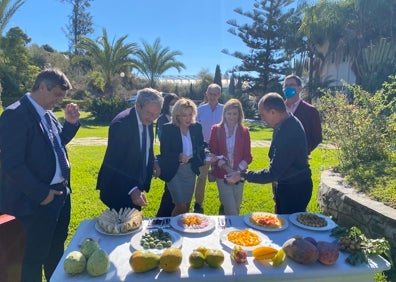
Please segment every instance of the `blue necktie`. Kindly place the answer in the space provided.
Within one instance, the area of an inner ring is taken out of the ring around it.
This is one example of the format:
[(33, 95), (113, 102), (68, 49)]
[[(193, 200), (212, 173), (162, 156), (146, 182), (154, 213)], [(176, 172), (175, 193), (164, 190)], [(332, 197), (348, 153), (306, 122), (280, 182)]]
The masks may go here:
[(50, 116), (47, 112), (44, 116), (48, 124), (48, 127), (50, 138), (52, 141), (54, 150), (57, 156), (61, 170), (62, 175), (67, 182), (69, 180), (70, 170), (66, 156), (59, 143), (57, 136), (55, 136), (53, 128), (53, 124), (51, 120)]
[(142, 161), (142, 175), (143, 181), (144, 183), (146, 179), (147, 169), (146, 159), (147, 155), (147, 126), (143, 125), (142, 138), (142, 145), (141, 149)]

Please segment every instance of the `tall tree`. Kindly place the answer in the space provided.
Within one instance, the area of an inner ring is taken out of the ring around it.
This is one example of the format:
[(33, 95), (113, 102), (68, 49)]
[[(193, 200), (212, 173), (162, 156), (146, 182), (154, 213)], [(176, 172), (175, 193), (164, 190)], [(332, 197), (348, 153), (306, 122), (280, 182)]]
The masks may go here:
[[(365, 84), (365, 75), (371, 74), (364, 74), (359, 71), (364, 63), (365, 49), (373, 45), (379, 45), (382, 39), (385, 38), (394, 46), (396, 39), (394, 35), (396, 30), (396, 22), (394, 18), (396, 7), (396, 0), (380, 0), (376, 1), (364, 0), (343, 0), (339, 1), (321, 0), (314, 4), (304, 8), (304, 15), (299, 31), (308, 38), (308, 45), (311, 53), (310, 62), (310, 74), (314, 73), (309, 79), (311, 82), (320, 81), (321, 76), (325, 75), (322, 71), (327, 64), (338, 64), (342, 62), (349, 61), (356, 76), (358, 84)], [(378, 80), (377, 88), (381, 87), (382, 81)], [(311, 85), (312, 91), (318, 87)], [(389, 66), (383, 65), (385, 69)]]
[(228, 91), (230, 96), (233, 97), (235, 96), (235, 77), (233, 71), (231, 74), (229, 85)]
[(4, 92), (2, 96), (3, 105), (6, 106), (17, 100), (26, 92), (30, 90), (30, 88), (34, 81), (34, 77), (38, 74), (39, 68), (31, 64), (28, 52), (26, 46), (31, 40), (19, 27), (13, 27), (7, 32), (5, 37), (1, 40), (0, 45), (3, 52), (2, 60), (0, 66), (0, 77)]
[(72, 4), (72, 12), (69, 16), (69, 23), (66, 25), (66, 29), (65, 33), (69, 41), (69, 50), (75, 55), (79, 55), (80, 51), (77, 47), (77, 45), (81, 36), (86, 36), (94, 32), (93, 23), (91, 14), (86, 10), (90, 7), (92, 0), (59, 0), (62, 2), (66, 2)]
[(265, 0), (261, 1), (255, 1), (253, 11), (244, 11), (239, 8), (233, 10), (238, 14), (250, 19), (249, 23), (239, 24), (234, 20), (226, 21), (231, 27), (228, 31), (232, 34), (240, 37), (249, 49), (249, 53), (244, 53), (237, 51), (231, 53), (227, 50), (223, 50), (224, 53), (229, 54), (237, 58), (241, 59), (242, 63), (237, 69), (238, 71), (248, 73), (253, 84), (252, 90), (259, 90), (260, 93), (278, 89), (280, 78), (290, 69), (289, 62), (292, 56), (286, 48), (289, 40), (295, 42), (300, 20), (294, 8), (287, 10), (288, 6), (293, 3), (293, 0)]
[(222, 86), (222, 79), (221, 70), (219, 65), (216, 65), (215, 73), (214, 78), (214, 83), (218, 84), (221, 88)]
[(142, 40), (142, 47), (138, 47), (133, 60), (133, 66), (142, 74), (149, 80), (150, 87), (154, 87), (159, 79), (161, 75), (170, 69), (175, 68), (180, 72), (186, 66), (181, 62), (176, 60), (176, 56), (182, 55), (181, 51), (171, 51), (169, 47), (162, 47), (158, 37), (151, 46), (146, 40)]
[(102, 74), (105, 81), (105, 95), (114, 96), (114, 92), (113, 79), (116, 75), (118, 78), (121, 72), (128, 73), (131, 71), (133, 61), (132, 60), (131, 55), (135, 53), (137, 49), (136, 43), (125, 43), (127, 35), (120, 38), (116, 41), (110, 42), (108, 36), (106, 29), (102, 29), (103, 35), (96, 41), (86, 37), (81, 37), (77, 47), (87, 52), (85, 55), (76, 57), (75, 60), (77, 60), (88, 58), (91, 62), (93, 67)]

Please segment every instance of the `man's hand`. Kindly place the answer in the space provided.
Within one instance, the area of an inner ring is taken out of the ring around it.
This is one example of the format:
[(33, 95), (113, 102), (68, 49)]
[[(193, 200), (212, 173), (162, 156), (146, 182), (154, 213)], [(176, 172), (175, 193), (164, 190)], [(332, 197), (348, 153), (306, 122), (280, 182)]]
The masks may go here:
[(154, 177), (156, 178), (160, 176), (161, 172), (160, 165), (159, 167), (158, 161), (154, 161), (153, 174)]
[(51, 189), (50, 189), (48, 194), (46, 198), (39, 204), (42, 205), (46, 205), (53, 201), (53, 200), (55, 196), (59, 196), (63, 194), (63, 191), (59, 191)]
[(239, 171), (235, 171), (231, 173), (230, 173), (226, 175), (225, 174), (225, 179), (227, 183), (232, 184), (234, 184), (241, 180), (241, 176)]
[(147, 200), (144, 193), (139, 189), (135, 189), (130, 195), (132, 201), (134, 205), (141, 206), (146, 206), (147, 204)]
[(182, 153), (180, 153), (179, 158), (179, 160), (180, 162), (185, 164), (188, 163), (188, 162), (192, 156), (188, 156)]
[(78, 105), (73, 103), (71, 103), (67, 105), (65, 109), (65, 120), (70, 123), (72, 124), (76, 124), (79, 120), (80, 115)]

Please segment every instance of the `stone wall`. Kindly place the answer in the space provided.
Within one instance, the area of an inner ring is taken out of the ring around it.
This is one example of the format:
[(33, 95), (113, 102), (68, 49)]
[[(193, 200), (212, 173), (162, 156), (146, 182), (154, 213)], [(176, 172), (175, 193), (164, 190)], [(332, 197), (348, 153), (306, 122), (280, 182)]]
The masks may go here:
[(358, 227), (368, 238), (380, 238), (385, 237), (390, 243), (394, 260), (396, 256), (396, 210), (370, 199), (363, 194), (355, 191), (343, 183), (343, 179), (340, 175), (329, 170), (322, 172), (318, 193), (318, 203), (324, 214), (330, 216), (337, 224), (348, 228), (354, 226)]

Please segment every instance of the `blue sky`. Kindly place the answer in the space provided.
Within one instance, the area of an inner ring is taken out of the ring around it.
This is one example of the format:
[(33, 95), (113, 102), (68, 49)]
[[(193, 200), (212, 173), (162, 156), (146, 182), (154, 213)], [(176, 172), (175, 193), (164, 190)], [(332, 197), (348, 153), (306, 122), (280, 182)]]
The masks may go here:
[[(186, 65), (186, 69), (179, 73), (175, 70), (169, 71), (166, 75), (195, 75), (205, 68), (213, 74), (218, 63), (223, 74), (234, 66), (240, 64), (240, 61), (232, 57), (221, 53), (222, 48), (231, 51), (248, 51), (240, 38), (227, 32), (230, 26), (225, 22), (230, 19), (235, 19), (240, 23), (246, 22), (246, 18), (238, 16), (232, 9), (239, 7), (245, 10), (252, 10), (254, 0), (96, 0), (91, 3), (90, 12), (93, 18), (95, 33), (89, 36), (94, 39), (102, 34), (102, 29), (106, 28), (110, 39), (117, 39), (128, 34), (126, 42), (139, 42), (143, 39), (151, 43), (159, 36), (163, 47), (168, 47), (172, 50), (177, 50), (184, 53), (176, 58)], [(71, 13), (71, 5), (57, 0), (26, 0), (24, 5), (18, 10), (6, 28), (6, 32), (11, 27), (18, 26), (31, 38), (31, 42), (39, 45), (48, 44), (59, 51), (68, 51), (68, 42), (63, 31), (68, 21), (68, 17)]]

